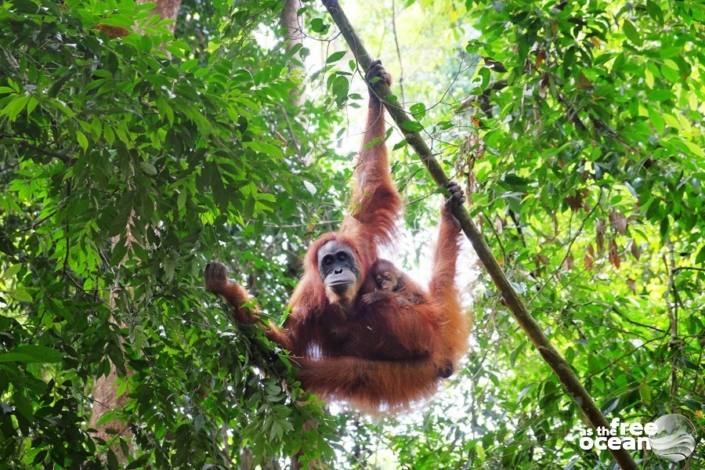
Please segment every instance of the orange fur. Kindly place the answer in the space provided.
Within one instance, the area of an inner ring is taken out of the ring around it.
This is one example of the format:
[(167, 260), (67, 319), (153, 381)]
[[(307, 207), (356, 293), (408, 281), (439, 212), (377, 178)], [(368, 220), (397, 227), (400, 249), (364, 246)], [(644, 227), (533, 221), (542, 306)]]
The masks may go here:
[(256, 306), (252, 304), (252, 300), (248, 293), (243, 287), (227, 278), (227, 272), (225, 266), (219, 263), (209, 263), (205, 270), (205, 285), (206, 289), (224, 297), (232, 307), (232, 313), (233, 317), (237, 322), (248, 324), (256, 322), (259, 317), (259, 312)]
[(415, 304), (419, 304), (428, 301), (428, 296), (420, 286), (388, 260), (380, 258), (371, 266), (363, 285), (362, 290), (367, 293), (361, 297), (362, 301), (369, 304), (380, 301), (395, 302), (402, 304), (406, 303)]
[[(325, 234), (310, 245), (304, 264), (304, 273), (290, 300), (291, 313), (282, 329), (272, 325), (265, 331), (268, 337), (290, 351), (300, 366), (299, 377), (306, 389), (330, 400), (344, 400), (363, 410), (373, 412), (398, 410), (433, 393), (439, 380), (438, 369), (450, 363), (455, 366), (465, 350), (469, 326), (462, 313), (454, 281), (460, 234), (460, 229), (448, 210), (443, 211), (434, 259), (433, 273), (428, 293), (404, 276), (419, 298), (415, 303), (393, 296), (380, 302), (366, 303), (360, 299), (364, 294), (374, 290), (374, 285), (362, 282), (378, 259), (378, 245), (394, 241), (396, 220), (401, 213), (401, 200), (391, 177), (384, 139), (384, 110), (378, 99), (371, 93), (367, 127), (361, 152), (356, 166), (350, 213), (345, 219), (339, 231)], [(351, 305), (343, 305), (328, 298), (318, 269), (317, 252), (326, 242), (336, 240), (352, 248), (359, 273), (356, 297)], [(229, 287), (219, 290), (210, 289), (225, 296), (239, 313), (242, 308), (241, 301), (248, 298), (246, 292)], [(235, 284), (227, 280), (226, 286)]]

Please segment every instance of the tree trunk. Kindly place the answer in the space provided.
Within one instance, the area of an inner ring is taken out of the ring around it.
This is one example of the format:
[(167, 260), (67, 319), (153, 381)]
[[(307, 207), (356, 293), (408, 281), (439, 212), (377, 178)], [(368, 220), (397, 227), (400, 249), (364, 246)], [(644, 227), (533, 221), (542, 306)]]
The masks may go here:
[[(299, 24), (298, 11), (301, 7), (301, 0), (285, 0), (283, 9), (280, 20), (281, 26), (285, 33), (285, 40), (286, 50), (289, 51), (293, 48), (302, 44), (303, 34), (301, 27)], [(292, 58), (289, 62), (289, 72), (300, 84), (303, 78), (304, 72), (302, 65)], [(299, 85), (292, 91), (290, 96), (292, 105), (297, 107), (301, 105), (301, 90)]]
[(163, 19), (171, 19), (172, 21), (169, 26), (169, 29), (173, 32), (175, 28), (179, 9), (181, 4), (181, 0), (136, 0), (140, 3), (157, 3), (153, 11)]
[[(130, 442), (132, 435), (128, 423), (118, 420), (112, 420), (97, 426), (97, 422), (108, 412), (121, 408), (127, 402), (127, 394), (117, 397), (117, 374), (115, 366), (111, 364), (109, 375), (98, 377), (95, 381), (92, 393), (93, 401), (93, 406), (89, 423), (89, 427), (97, 430), (93, 435), (94, 438), (99, 438), (107, 442), (113, 439), (124, 438)], [(121, 447), (117, 443), (110, 447), (116, 455), (119, 462), (123, 463), (127, 461), (128, 456), (124, 454)]]

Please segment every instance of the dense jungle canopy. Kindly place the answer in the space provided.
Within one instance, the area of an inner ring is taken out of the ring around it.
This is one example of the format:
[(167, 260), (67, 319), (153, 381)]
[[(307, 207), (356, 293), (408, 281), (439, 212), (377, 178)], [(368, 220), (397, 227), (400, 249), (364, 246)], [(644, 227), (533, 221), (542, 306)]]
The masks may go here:
[[(233, 325), (223, 302), (203, 289), (202, 271), (208, 260), (221, 259), (256, 298), (266, 318), (280, 324), (287, 316), (286, 302), (301, 273), (301, 260), (310, 242), (342, 221), (367, 104), (363, 74), (324, 6), (312, 0), (159, 0), (7, 0), (0, 5), (0, 466), (12, 468), (412, 468), (609, 469), (616, 465), (610, 452), (581, 449), (578, 437), (590, 424), (516, 322), (469, 246), (462, 250), (458, 285), (476, 320), (463, 366), (432, 398), (399, 415), (369, 417), (339, 403), (326, 404), (300, 388), (290, 359), (254, 326)], [(630, 452), (641, 469), (705, 468), (705, 191), (705, 4), (692, 0), (581, 1), (547, 0), (352, 0), (340, 3), (371, 54), (381, 59), (394, 78), (392, 89), (411, 117), (406, 131), (419, 131), (448, 175), (466, 190), (469, 211), (506, 275), (549, 340), (565, 358), (608, 422), (647, 423), (672, 412), (686, 417), (696, 448), (687, 460), (673, 463), (651, 451)], [(440, 191), (392, 121), (387, 139), (394, 179), (406, 203), (395, 262), (424, 283), (441, 200)]]

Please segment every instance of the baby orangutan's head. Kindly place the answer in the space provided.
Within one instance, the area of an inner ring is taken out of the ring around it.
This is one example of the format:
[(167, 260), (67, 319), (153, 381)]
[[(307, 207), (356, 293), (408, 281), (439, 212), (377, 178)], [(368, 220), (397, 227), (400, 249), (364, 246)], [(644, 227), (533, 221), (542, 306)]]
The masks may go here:
[(382, 259), (377, 261), (372, 269), (375, 282), (378, 289), (385, 291), (394, 291), (401, 287), (402, 272), (387, 260)]

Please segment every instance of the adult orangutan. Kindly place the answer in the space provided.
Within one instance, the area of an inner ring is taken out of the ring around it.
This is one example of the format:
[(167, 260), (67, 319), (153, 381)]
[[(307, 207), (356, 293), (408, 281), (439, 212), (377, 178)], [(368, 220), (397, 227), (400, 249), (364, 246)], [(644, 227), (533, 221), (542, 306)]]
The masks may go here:
[[(401, 200), (391, 178), (384, 138), (385, 133), (384, 108), (375, 92), (375, 83), (383, 79), (389, 84), (390, 79), (379, 61), (374, 61), (367, 75), (370, 93), (366, 131), (356, 168), (350, 213), (346, 216), (339, 231), (325, 234), (312, 243), (305, 258), (304, 273), (290, 300), (291, 312), (282, 329), (270, 324), (266, 332), (269, 338), (291, 352), (300, 367), (299, 378), (306, 389), (324, 398), (344, 400), (361, 409), (373, 412), (401, 408), (415, 400), (433, 393), (440, 378), (449, 375), (465, 350), (469, 327), (460, 307), (454, 280), (459, 246), (460, 229), (450, 210), (452, 204), (461, 204), (464, 198), (458, 185), (452, 183), (448, 188), (451, 194), (442, 211), (439, 234), (434, 256), (433, 272), (428, 291), (419, 290), (421, 297), (412, 303), (394, 295), (372, 302), (364, 302), (363, 297), (375, 289), (374, 282), (365, 282), (370, 269), (378, 260), (378, 245), (394, 242), (395, 224), (401, 210)], [(205, 270), (206, 289), (225, 297), (233, 307), (236, 320), (245, 322), (255, 320), (250, 310), (242, 307), (248, 300), (248, 294), (242, 287), (228, 280), (225, 267), (219, 263), (210, 263)]]

